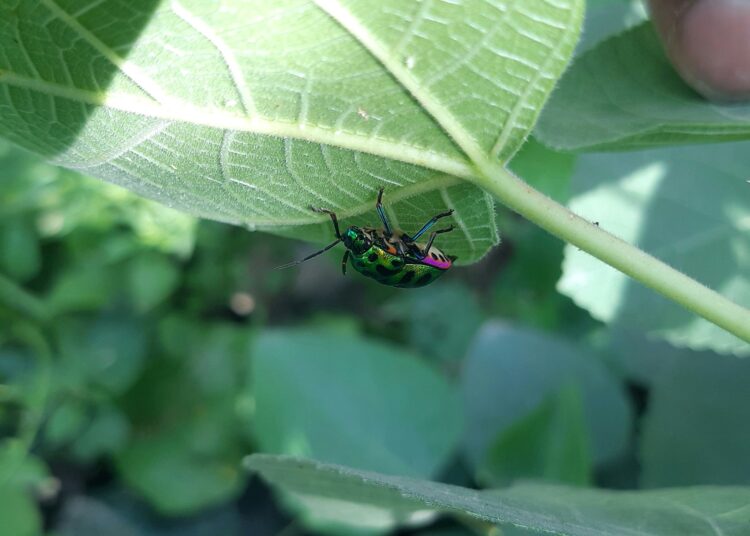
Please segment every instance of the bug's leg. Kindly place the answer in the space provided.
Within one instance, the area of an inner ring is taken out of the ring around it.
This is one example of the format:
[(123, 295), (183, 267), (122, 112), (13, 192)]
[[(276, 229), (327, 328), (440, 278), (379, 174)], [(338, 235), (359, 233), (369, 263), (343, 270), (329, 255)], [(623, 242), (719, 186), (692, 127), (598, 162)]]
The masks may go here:
[(349, 260), (350, 251), (347, 249), (344, 254), (341, 265), (342, 273), (344, 275), (346, 275), (347, 266), (348, 258)]
[[(418, 231), (411, 237), (409, 237), (411, 241), (416, 241), (422, 235), (432, 227), (439, 219), (450, 216), (454, 213), (454, 209), (450, 209), (435, 216), (426, 223), (424, 224), (422, 228)], [(438, 231), (438, 233), (443, 232), (448, 232), (446, 231)]]
[(453, 225), (449, 226), (449, 227), (432, 232), (429, 239), (428, 243), (422, 251), (423, 257), (427, 255), (437, 235), (449, 232), (455, 229)]
[(377, 199), (376, 204), (376, 209), (383, 225), (387, 236), (392, 236), (392, 229), (389, 222), (382, 205), (382, 198), (384, 189), (382, 186), (379, 190)]
[(337, 218), (334, 212), (326, 209), (313, 207), (311, 205), (309, 208), (315, 212), (328, 214), (330, 217), (334, 226), (335, 234), (338, 239), (341, 239), (341, 235)]
[(283, 269), (291, 267), (300, 264), (321, 254), (327, 251), (339, 243), (342, 240), (339, 238), (324, 248), (314, 253), (309, 255), (301, 260), (295, 261), (276, 267), (276, 269)]

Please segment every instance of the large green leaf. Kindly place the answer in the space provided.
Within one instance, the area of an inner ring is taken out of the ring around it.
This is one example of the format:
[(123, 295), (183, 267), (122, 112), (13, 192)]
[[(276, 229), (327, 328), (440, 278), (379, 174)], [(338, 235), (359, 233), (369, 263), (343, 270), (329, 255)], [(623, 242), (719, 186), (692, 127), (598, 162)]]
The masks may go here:
[[(636, 154), (581, 155), (572, 183), (573, 196), (570, 206), (572, 210), (621, 238), (638, 246), (742, 305), (750, 307), (750, 198), (747, 180), (750, 163), (750, 147), (745, 143), (737, 143), (641, 152)], [(558, 287), (598, 319), (621, 326), (637, 328), (680, 345), (746, 354), (750, 353), (750, 346), (736, 337), (633, 282), (622, 274), (573, 247), (566, 246), (563, 276)]]
[(578, 32), (583, 6), (582, 0), (477, 0), (471, 3), (380, 1), (377, 10), (366, 0), (224, 0), (219, 4), (199, 0), (137, 1), (13, 0), (0, 4), (0, 125), (2, 135), (63, 165), (84, 171), (197, 215), (316, 240), (331, 239), (330, 223), (307, 208), (311, 204), (337, 210), (349, 224), (375, 224), (372, 206), (378, 187), (386, 187), (392, 219), (409, 231), (438, 211), (452, 206), (458, 231), (440, 238), (441, 245), (467, 262), (480, 258), (498, 239), (491, 198), (459, 178), (473, 175), (473, 166), (459, 146), (505, 161), (519, 148), (571, 53)]
[(708, 102), (687, 86), (673, 69), (650, 23), (644, 23), (603, 42), (580, 56), (561, 80), (537, 126), (536, 134), (543, 142), (560, 149), (579, 150), (644, 147), (713, 141), (741, 140), (750, 138), (750, 105), (724, 105)]
[(508, 523), (541, 531), (571, 536), (625, 535), (630, 536), (716, 536), (744, 536), (750, 523), (750, 487), (706, 487), (680, 488), (641, 492), (619, 492), (548, 485), (526, 484), (495, 491), (480, 491), (433, 482), (367, 472), (339, 466), (292, 458), (257, 454), (247, 458), (246, 467), (263, 475), (264, 479), (285, 490), (317, 498), (320, 502), (335, 501), (343, 508), (346, 504), (363, 505), (399, 512), (402, 516), (427, 509), (473, 517), (495, 523)]

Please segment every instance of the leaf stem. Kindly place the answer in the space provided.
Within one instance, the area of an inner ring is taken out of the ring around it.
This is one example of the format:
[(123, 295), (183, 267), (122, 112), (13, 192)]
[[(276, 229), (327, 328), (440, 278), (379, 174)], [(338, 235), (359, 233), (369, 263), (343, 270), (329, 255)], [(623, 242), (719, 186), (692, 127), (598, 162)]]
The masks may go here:
[(484, 158), (474, 160), (478, 173), (473, 181), (487, 191), (503, 204), (554, 235), (581, 249), (740, 338), (750, 343), (750, 311), (728, 299), (638, 248), (618, 238), (575, 214), (565, 207), (536, 190), (500, 165)]

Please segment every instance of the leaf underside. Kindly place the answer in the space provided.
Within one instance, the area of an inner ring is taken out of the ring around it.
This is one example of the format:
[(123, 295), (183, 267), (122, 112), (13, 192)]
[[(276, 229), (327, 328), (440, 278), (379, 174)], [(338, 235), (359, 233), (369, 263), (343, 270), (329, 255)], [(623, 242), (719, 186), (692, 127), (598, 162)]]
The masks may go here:
[(478, 518), (490, 522), (516, 525), (537, 531), (574, 536), (598, 536), (605, 534), (636, 536), (681, 536), (688, 534), (699, 536), (739, 536), (746, 534), (750, 519), (750, 489), (746, 487), (696, 487), (634, 492), (621, 492), (529, 483), (492, 491), (480, 491), (444, 484), (357, 470), (341, 466), (288, 457), (256, 454), (247, 458), (246, 466), (283, 490), (306, 496), (335, 501), (341, 506), (345, 503), (364, 503), (397, 512), (404, 518), (408, 511), (418, 512), (427, 509)]
[(412, 231), (437, 212), (453, 207), (456, 231), (439, 239), (441, 247), (468, 263), (478, 259), (498, 241), (493, 202), (482, 190), (460, 179), (473, 176), (472, 164), (459, 147), (468, 143), (504, 163), (521, 146), (572, 48), (582, 11), (581, 0), (479, 1), (466, 5), (436, 0), (422, 2), (384, 1), (376, 11), (368, 1), (286, 0), (276, 2), (228, 0), (208, 3), (197, 0), (139, 1), (9, 0), (0, 5), (0, 125), (3, 135), (59, 164), (108, 180), (195, 215), (313, 240), (331, 239), (330, 222), (308, 209), (312, 205), (339, 211), (345, 224), (378, 225), (372, 208), (378, 188), (385, 187), (387, 208), (396, 226)]

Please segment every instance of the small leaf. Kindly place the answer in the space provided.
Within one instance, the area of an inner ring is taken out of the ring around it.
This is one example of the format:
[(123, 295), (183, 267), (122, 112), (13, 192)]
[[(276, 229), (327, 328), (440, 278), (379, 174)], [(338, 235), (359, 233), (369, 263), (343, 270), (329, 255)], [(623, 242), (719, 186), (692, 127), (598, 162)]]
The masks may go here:
[(396, 347), (333, 331), (278, 330), (262, 333), (253, 356), (253, 391), (256, 401), (256, 419), (254, 431), (262, 449), (267, 452), (303, 455), (326, 461), (346, 463), (354, 466), (392, 473), (426, 477), (435, 474), (445, 463), (457, 445), (461, 424), (457, 393), (444, 379), (428, 366)]
[(74, 441), (72, 445), (72, 452), (76, 458), (85, 462), (92, 462), (97, 458), (117, 452), (126, 444), (130, 430), (130, 424), (120, 410), (115, 406), (101, 404), (96, 410), (85, 427)]
[(403, 513), (422, 511), (426, 509), (478, 518), (493, 523), (507, 523), (540, 531), (570, 536), (594, 536), (622, 534), (644, 536), (714, 536), (718, 534), (737, 536), (745, 534), (750, 523), (750, 487), (700, 487), (631, 492), (584, 489), (553, 485), (527, 484), (496, 491), (480, 491), (449, 485), (397, 476), (390, 476), (334, 465), (282, 456), (256, 454), (246, 458), (246, 467), (260, 474), (267, 481), (287, 491), (316, 498), (320, 501), (337, 502), (342, 508), (349, 504), (374, 506)]
[(733, 359), (708, 353), (698, 354), (683, 350), (679, 360), (674, 360), (662, 369), (653, 381), (646, 418), (643, 426), (640, 459), (643, 467), (642, 484), (649, 487), (676, 486), (703, 484), (750, 484), (750, 458), (747, 453), (750, 442), (750, 388), (750, 361)]
[(57, 314), (75, 311), (98, 310), (104, 307), (118, 291), (118, 284), (116, 275), (110, 267), (96, 264), (89, 264), (85, 265), (75, 265), (60, 273), (46, 299), (49, 309)]
[(79, 400), (71, 399), (60, 404), (55, 407), (44, 429), (44, 440), (54, 447), (64, 446), (78, 436), (86, 423), (86, 408)]
[(576, 387), (569, 384), (544, 400), (537, 408), (502, 432), (489, 448), (484, 461), (478, 470), (481, 479), (493, 485), (504, 485), (518, 478), (538, 478), (572, 484), (584, 485), (589, 483), (591, 474), (590, 448), (580, 392)]
[(172, 262), (164, 256), (154, 253), (146, 252), (133, 259), (130, 269), (130, 295), (136, 310), (140, 313), (148, 311), (164, 301), (175, 289), (179, 281), (179, 272)]
[(563, 77), (539, 121), (535, 133), (544, 143), (559, 149), (572, 150), (631, 149), (673, 144), (743, 140), (750, 138), (750, 105), (723, 105), (706, 101), (683, 82), (669, 62), (651, 24), (647, 22), (607, 40), (581, 55)]
[(17, 281), (24, 282), (36, 275), (41, 267), (41, 255), (38, 237), (32, 225), (22, 217), (16, 217), (0, 223), (0, 272), (4, 272), (9, 276)]
[[(569, 206), (573, 211), (619, 237), (638, 246), (741, 305), (750, 306), (750, 232), (750, 186), (746, 182), (750, 165), (750, 145), (740, 143), (647, 151), (631, 154), (619, 153), (581, 156), (572, 183), (573, 196)], [(631, 281), (626, 276), (573, 247), (566, 246), (562, 278), (557, 287), (599, 320), (621, 327), (644, 330), (648, 335), (663, 338), (676, 345), (742, 354), (750, 354), (750, 345), (720, 328), (646, 288)]]
[(16, 536), (37, 536), (42, 534), (42, 518), (35, 502), (29, 493), (17, 488), (0, 485), (0, 518), (2, 521), (2, 529), (4, 534)]
[(112, 316), (104, 315), (92, 322), (79, 319), (61, 321), (58, 325), (61, 358), (60, 377), (65, 378), (75, 386), (83, 382), (98, 386), (113, 394), (121, 394), (136, 380), (144, 364), (146, 356), (146, 337), (142, 325), (134, 319), (122, 316)]
[(436, 287), (429, 292), (421, 293), (410, 293), (399, 297), (388, 304), (386, 313), (388, 317), (402, 321), (406, 324), (411, 345), (421, 354), (432, 358), (457, 361), (464, 356), (472, 339), (482, 322), (482, 313), (477, 299), (472, 290), (465, 285), (454, 283), (445, 283)]
[(487, 323), (479, 333), (466, 361), (461, 381), (467, 424), (465, 443), (466, 453), (475, 466), (481, 464), (489, 447), (495, 439), (553, 394), (568, 385), (577, 385), (581, 391), (586, 426), (590, 441), (590, 451), (594, 464), (610, 460), (621, 454), (626, 445), (631, 419), (630, 410), (621, 387), (596, 356), (588, 353), (581, 348), (541, 333), (496, 323)]
[(214, 453), (202, 453), (193, 446), (198, 434), (188, 424), (174, 429), (164, 431), (153, 437), (136, 439), (116, 457), (117, 466), (124, 480), (141, 494), (159, 511), (168, 515), (184, 515), (208, 506), (225, 502), (237, 494), (242, 483), (233, 455), (219, 456)]

